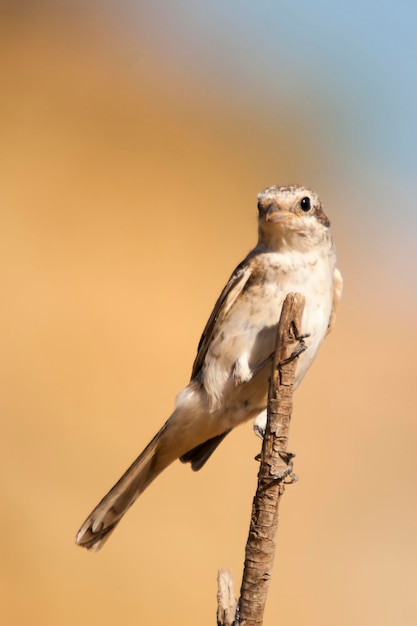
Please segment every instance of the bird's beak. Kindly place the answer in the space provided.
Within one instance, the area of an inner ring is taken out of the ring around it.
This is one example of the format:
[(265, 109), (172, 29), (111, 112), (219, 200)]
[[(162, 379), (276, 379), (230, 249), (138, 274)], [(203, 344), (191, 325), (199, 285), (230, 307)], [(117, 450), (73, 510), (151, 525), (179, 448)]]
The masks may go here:
[(265, 215), (265, 221), (275, 223), (284, 221), (293, 217), (294, 215), (293, 213), (282, 211), (277, 210), (275, 206), (270, 206), (267, 211)]

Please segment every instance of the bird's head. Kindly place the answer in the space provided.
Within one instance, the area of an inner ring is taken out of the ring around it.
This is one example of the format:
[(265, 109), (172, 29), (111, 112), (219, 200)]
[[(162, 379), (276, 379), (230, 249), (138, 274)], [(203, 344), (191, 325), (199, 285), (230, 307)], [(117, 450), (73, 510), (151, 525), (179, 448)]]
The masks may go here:
[(269, 250), (279, 250), (288, 249), (304, 251), (329, 239), (329, 230), (330, 222), (323, 210), (321, 202), (316, 193), (309, 189), (297, 185), (285, 186), (276, 185), (263, 190), (258, 196), (259, 224), (259, 240), (258, 245)]

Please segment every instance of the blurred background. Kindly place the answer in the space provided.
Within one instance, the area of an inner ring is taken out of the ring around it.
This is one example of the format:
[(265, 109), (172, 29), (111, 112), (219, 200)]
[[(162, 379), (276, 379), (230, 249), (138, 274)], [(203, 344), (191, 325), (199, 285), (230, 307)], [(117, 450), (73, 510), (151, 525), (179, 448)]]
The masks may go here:
[(256, 242), (256, 193), (272, 184), (298, 182), (318, 190), (330, 218), (346, 289), (337, 325), (296, 396), (290, 447), (297, 455), (295, 469), (301, 480), (286, 491), (281, 508), (276, 562), (264, 624), (416, 625), (417, 432), (415, 400), (416, 310), (416, 160), (417, 152), (416, 7), (412, 2), (241, 1), (14, 1), (0, 3), (0, 127), (1, 419), (0, 610), (4, 623), (52, 625), (215, 624), (217, 568), (231, 567), (238, 591), (258, 466), (253, 459), (260, 445), (248, 424), (228, 437), (201, 473), (195, 474), (177, 462), (145, 493), (97, 556), (74, 547), (73, 536), (86, 515), (146, 444), (172, 410), (176, 393), (187, 384), (199, 337), (216, 298), (233, 268)]

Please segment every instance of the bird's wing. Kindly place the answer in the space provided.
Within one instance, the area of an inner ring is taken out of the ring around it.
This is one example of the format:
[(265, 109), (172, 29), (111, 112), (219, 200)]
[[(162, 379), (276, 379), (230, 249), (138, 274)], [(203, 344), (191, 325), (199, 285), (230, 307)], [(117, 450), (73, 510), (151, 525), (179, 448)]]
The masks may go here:
[(228, 281), (221, 293), (217, 301), (205, 327), (198, 345), (197, 354), (192, 369), (191, 380), (193, 380), (199, 373), (206, 357), (207, 351), (215, 333), (216, 328), (227, 315), (241, 292), (251, 276), (251, 268), (248, 257), (234, 270)]
[(337, 313), (341, 299), (343, 288), (343, 279), (340, 272), (337, 268), (334, 270), (333, 289), (333, 295), (332, 310), (328, 327), (327, 334), (332, 330), (335, 324), (336, 318)]

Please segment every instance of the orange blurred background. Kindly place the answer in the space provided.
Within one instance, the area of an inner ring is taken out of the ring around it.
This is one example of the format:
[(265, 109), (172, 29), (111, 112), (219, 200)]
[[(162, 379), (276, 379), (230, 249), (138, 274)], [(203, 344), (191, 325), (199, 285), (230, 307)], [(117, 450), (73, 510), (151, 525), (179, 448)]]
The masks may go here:
[[(126, 18), (98, 4), (3, 3), (1, 17), (1, 216), (0, 249), (3, 302), (1, 313), (2, 510), (0, 612), (5, 624), (80, 625), (215, 624), (217, 569), (230, 566), (239, 589), (252, 498), (255, 490), (259, 444), (248, 424), (228, 437), (202, 472), (195, 474), (177, 462), (140, 499), (99, 555), (77, 549), (72, 541), (79, 524), (170, 414), (176, 393), (187, 383), (199, 336), (219, 292), (230, 273), (256, 241), (256, 193), (270, 184), (300, 182), (318, 190), (330, 215), (346, 290), (338, 322), (297, 395), (290, 439), (300, 481), (287, 490), (281, 506), (277, 556), (264, 624), (408, 625), (416, 623), (417, 433), (415, 414), (416, 294), (410, 228), (399, 229), (405, 181), (378, 179), (378, 163), (369, 164), (368, 174), (355, 167), (355, 150), (363, 156), (363, 146), (337, 123), (322, 137), (329, 105), (317, 89), (313, 113), (284, 95), (270, 103), (254, 88), (242, 101), (243, 85), (216, 82), (216, 68), (192, 75), (156, 45), (151, 51)], [(379, 212), (379, 197), (396, 199), (395, 211)], [(347, 103), (332, 102), (342, 120)]]

